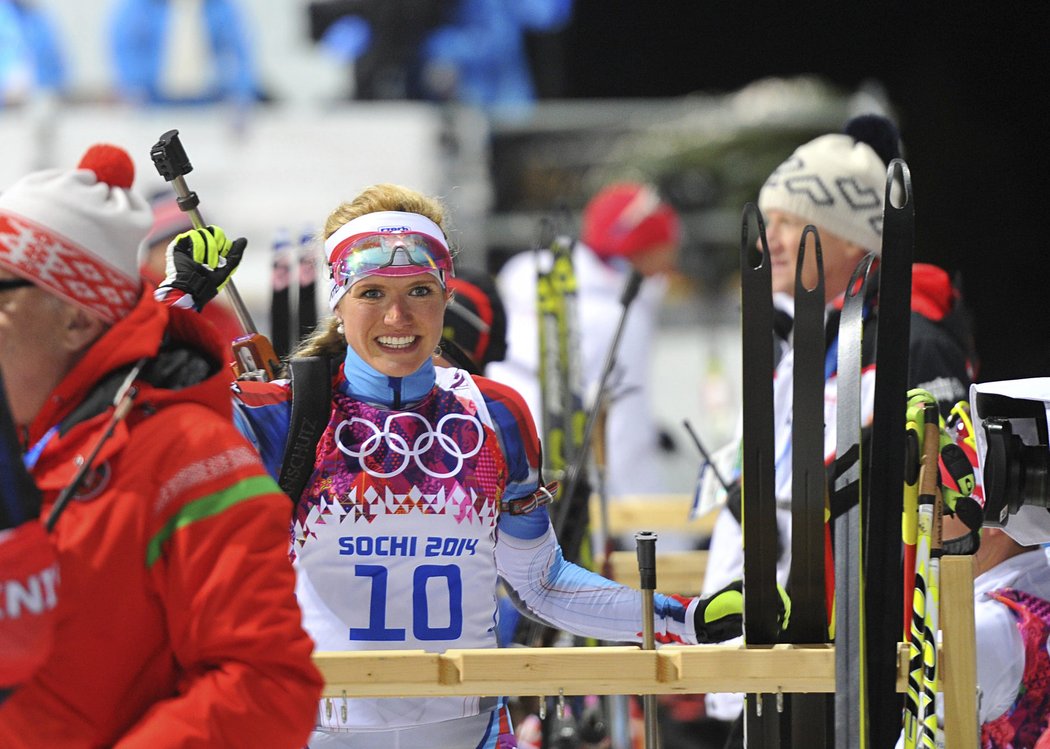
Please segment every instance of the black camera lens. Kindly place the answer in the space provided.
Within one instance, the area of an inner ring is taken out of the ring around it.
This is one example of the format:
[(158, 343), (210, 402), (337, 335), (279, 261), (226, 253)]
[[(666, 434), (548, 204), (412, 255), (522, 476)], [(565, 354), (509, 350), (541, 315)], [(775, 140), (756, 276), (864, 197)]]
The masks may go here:
[(989, 418), (984, 421), (988, 445), (984, 469), (985, 499), (985, 520), (998, 525), (1006, 522), (1009, 514), (1015, 513), (1024, 505), (1050, 507), (1050, 448), (1046, 445), (1027, 445), (1013, 430), (1011, 423), (1007, 419)]

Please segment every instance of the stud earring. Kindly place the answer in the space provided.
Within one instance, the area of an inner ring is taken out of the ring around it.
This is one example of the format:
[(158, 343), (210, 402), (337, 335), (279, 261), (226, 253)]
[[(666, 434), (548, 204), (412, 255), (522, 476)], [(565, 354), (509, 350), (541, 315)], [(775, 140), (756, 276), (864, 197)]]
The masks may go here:
[(336, 327), (337, 332), (341, 335), (345, 335), (345, 328), (343, 323), (339, 322)]

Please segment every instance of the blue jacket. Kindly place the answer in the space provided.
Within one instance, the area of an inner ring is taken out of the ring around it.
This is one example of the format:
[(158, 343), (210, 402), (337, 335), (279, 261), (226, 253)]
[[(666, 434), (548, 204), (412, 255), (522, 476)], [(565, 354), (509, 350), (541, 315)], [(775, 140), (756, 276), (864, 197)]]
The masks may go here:
[(173, 99), (162, 90), (164, 71), (165, 45), (170, 23), (170, 0), (121, 0), (116, 7), (111, 20), (110, 35), (117, 87), (121, 94), (129, 100), (151, 103), (208, 103), (227, 100), (244, 103), (257, 99), (258, 91), (248, 39), (238, 8), (229, 0), (204, 0), (202, 21), (209, 41), (212, 54), (209, 83), (206, 90), (199, 96), (188, 99)]

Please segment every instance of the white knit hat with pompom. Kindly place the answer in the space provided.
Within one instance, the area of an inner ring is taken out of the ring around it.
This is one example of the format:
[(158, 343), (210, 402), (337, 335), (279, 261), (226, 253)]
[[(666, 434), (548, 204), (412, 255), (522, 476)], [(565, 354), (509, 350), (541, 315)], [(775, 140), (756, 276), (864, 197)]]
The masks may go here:
[(79, 306), (112, 324), (128, 314), (138, 301), (142, 287), (137, 260), (138, 247), (151, 228), (153, 214), (146, 200), (131, 190), (135, 168), (126, 151), (116, 146), (102, 144), (90, 147), (75, 170), (50, 169), (31, 173), (0, 193), (0, 266)]

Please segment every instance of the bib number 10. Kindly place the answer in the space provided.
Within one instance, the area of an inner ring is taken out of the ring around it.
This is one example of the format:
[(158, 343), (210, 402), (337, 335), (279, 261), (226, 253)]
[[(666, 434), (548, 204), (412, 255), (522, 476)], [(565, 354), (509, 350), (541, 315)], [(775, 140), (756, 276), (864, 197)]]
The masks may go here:
[[(463, 621), (463, 603), (461, 570), (457, 565), (421, 565), (414, 569), (412, 591), (412, 636), (417, 641), (455, 640), (461, 636)], [(388, 570), (386, 566), (357, 564), (355, 568), (355, 576), (371, 578), (368, 627), (349, 629), (349, 640), (397, 642), (406, 640), (406, 629), (387, 626)], [(447, 626), (431, 627), (431, 615), (428, 596), (428, 584), (432, 586), (445, 586), (448, 595), (435, 596), (439, 600), (447, 600), (449, 609), (447, 618), (441, 619), (448, 622)]]

